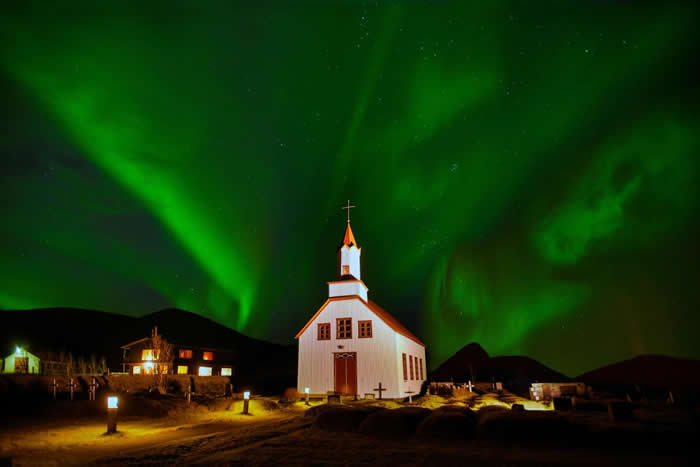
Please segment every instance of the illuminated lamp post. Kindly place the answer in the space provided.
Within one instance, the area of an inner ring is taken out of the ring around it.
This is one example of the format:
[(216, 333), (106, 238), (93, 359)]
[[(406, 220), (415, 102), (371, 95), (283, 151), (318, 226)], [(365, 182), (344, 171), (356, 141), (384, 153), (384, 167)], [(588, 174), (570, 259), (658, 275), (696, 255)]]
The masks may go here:
[(118, 400), (118, 396), (111, 396), (107, 398), (107, 412), (108, 416), (107, 429), (108, 434), (116, 433), (117, 431)]
[(244, 393), (244, 397), (243, 414), (249, 414), (249, 403), (250, 393), (249, 391), (245, 391)]
[(309, 387), (305, 387), (305, 403), (307, 406), (310, 405), (309, 402)]

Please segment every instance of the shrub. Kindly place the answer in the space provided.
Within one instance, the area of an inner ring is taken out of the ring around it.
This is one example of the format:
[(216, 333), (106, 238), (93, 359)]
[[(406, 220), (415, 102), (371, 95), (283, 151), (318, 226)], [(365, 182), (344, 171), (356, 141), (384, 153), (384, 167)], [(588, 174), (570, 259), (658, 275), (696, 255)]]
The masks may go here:
[(185, 392), (187, 385), (183, 385), (183, 380), (169, 377), (167, 380), (167, 392), (173, 394), (181, 394)]
[(280, 407), (277, 403), (271, 400), (265, 399), (261, 399), (261, 404), (264, 410), (270, 411), (279, 409)]
[(493, 416), (497, 416), (510, 411), (502, 406), (485, 406), (480, 408), (478, 412), (478, 416), (480, 421)]
[(360, 425), (359, 430), (361, 433), (371, 435), (376, 437), (395, 438), (409, 437), (414, 433), (418, 424), (425, 418), (431, 414), (431, 410), (417, 407), (406, 407), (404, 408), (389, 410), (379, 410), (369, 415)]
[(430, 415), (421, 421), (416, 430), (417, 437), (449, 440), (468, 439), (473, 438), (476, 430), (477, 416), (470, 411), (458, 410), (444, 410), (440, 411), (436, 410)]
[(467, 389), (469, 388), (458, 387), (454, 387), (452, 390), (452, 396), (457, 399), (464, 399), (468, 398), (472, 396), (472, 393)]
[(437, 385), (436, 384), (434, 392), (436, 396), (437, 395), (445, 397), (452, 397), (453, 395), (453, 387), (452, 385), (440, 384), (442, 385)]
[(296, 388), (290, 387), (285, 390), (282, 399), (282, 401), (287, 402), (295, 402), (299, 400), (300, 400), (300, 395)]
[(338, 406), (332, 406), (327, 410), (320, 412), (313, 422), (313, 428), (334, 432), (354, 432), (358, 431), (361, 424), (370, 414), (378, 411), (387, 410), (376, 407), (372, 407), (354, 408)]
[(554, 413), (530, 412), (514, 412), (507, 411), (500, 413), (495, 413), (480, 419), (477, 428), (477, 436), (484, 439), (515, 442), (525, 442), (540, 441), (544, 442), (561, 441), (567, 442), (578, 438), (580, 432), (579, 427), (568, 423), (565, 419)]
[[(315, 418), (326, 411), (335, 409), (339, 407), (338, 405), (320, 404), (322, 405), (313, 406), (306, 410), (304, 414), (304, 418)], [(344, 406), (340, 406), (341, 408)]]

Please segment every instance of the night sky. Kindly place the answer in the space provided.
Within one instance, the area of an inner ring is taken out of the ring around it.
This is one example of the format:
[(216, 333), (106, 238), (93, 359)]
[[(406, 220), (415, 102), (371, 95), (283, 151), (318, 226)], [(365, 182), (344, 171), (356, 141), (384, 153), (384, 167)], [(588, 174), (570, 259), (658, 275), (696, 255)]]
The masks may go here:
[(184, 308), (256, 337), (287, 344), (324, 301), (347, 219), (341, 206), (352, 200), (352, 227), (362, 249), (363, 275), (371, 297), (425, 340), (432, 368), (470, 341), (479, 341), (490, 354), (526, 354), (570, 375), (644, 352), (700, 358), (697, 330), (700, 325), (700, 211), (699, 12), (695, 2), (572, 1), (474, 2), (276, 2), (206, 2), (208, 9), (187, 6), (198, 2), (122, 2), (132, 6), (108, 7), (70, 1), (71, 8), (51, 8), (22, 1), (0, 12), (0, 309), (72, 306), (139, 316), (169, 306)]

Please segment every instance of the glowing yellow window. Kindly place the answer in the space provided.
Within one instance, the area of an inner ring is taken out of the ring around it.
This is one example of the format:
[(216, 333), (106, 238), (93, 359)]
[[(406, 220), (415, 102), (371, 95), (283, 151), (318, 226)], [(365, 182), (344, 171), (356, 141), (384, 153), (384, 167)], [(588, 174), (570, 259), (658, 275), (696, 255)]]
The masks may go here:
[(137, 366), (139, 365), (133, 367), (133, 374), (140, 374), (141, 372), (141, 366)]
[(231, 376), (232, 374), (232, 368), (221, 368), (221, 376)]
[(186, 349), (180, 349), (179, 352), (179, 358), (184, 359), (191, 359), (192, 357), (192, 350)]
[(177, 373), (180, 374), (188, 374), (188, 366), (184, 365), (178, 365), (177, 369)]
[(153, 349), (143, 349), (142, 352), (142, 360), (145, 361), (150, 361), (154, 360), (153, 355)]
[(212, 367), (200, 366), (199, 368), (198, 375), (201, 376), (211, 376), (212, 374)]
[(213, 360), (213, 352), (208, 351), (204, 351), (206, 352), (203, 352), (203, 360), (209, 361)]

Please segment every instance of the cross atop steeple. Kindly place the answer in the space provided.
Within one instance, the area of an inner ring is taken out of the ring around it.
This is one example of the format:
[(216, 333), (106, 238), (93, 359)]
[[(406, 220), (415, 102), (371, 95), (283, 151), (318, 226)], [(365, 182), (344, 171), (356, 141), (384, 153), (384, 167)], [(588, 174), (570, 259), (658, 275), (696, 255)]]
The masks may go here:
[(351, 208), (355, 208), (357, 206), (351, 205), (349, 199), (347, 202), (347, 206), (344, 206), (340, 208), (343, 209), (347, 209), (347, 219), (348, 225), (350, 222), (350, 210)]

